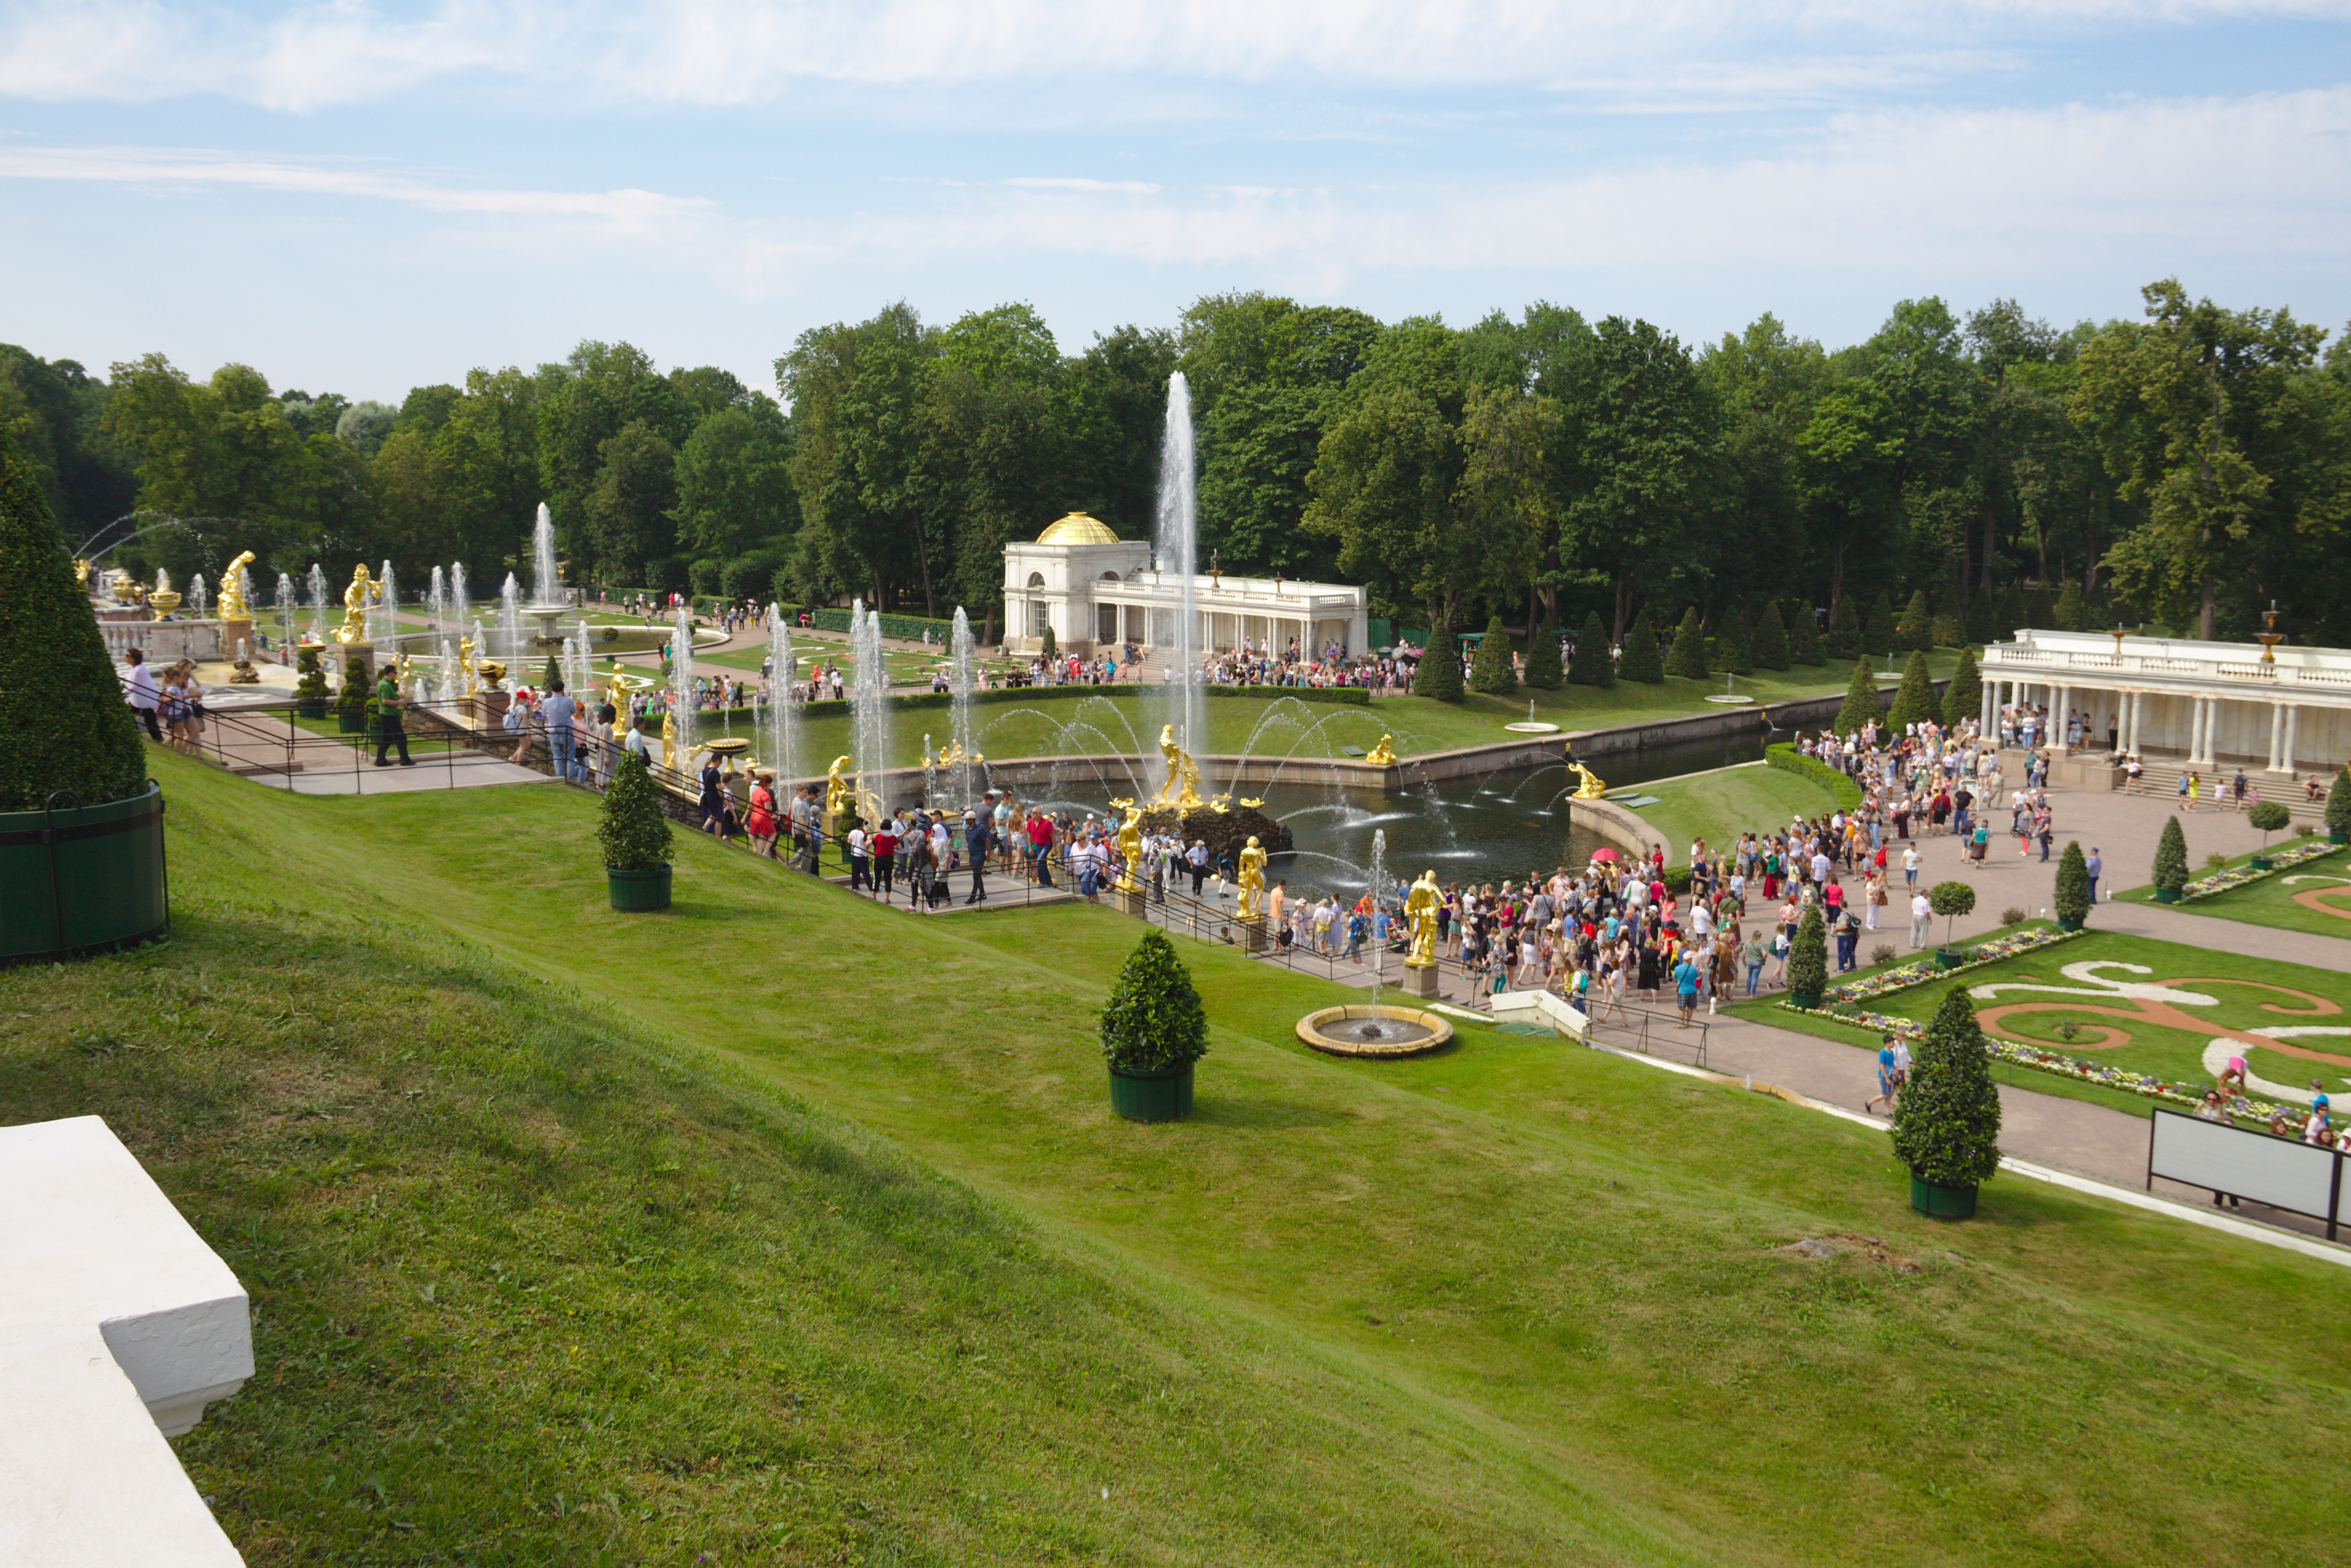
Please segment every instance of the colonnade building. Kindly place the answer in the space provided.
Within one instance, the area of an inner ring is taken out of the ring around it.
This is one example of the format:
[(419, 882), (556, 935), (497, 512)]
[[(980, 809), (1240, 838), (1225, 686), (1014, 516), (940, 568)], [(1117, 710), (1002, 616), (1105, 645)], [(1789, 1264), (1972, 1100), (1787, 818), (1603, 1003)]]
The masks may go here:
[[(1013, 653), (1038, 653), (1050, 626), (1059, 650), (1081, 657), (1133, 644), (1147, 651), (1174, 645), (1185, 597), (1182, 579), (1156, 569), (1149, 542), (1121, 540), (1105, 524), (1082, 513), (1072, 513), (1050, 524), (1031, 543), (1011, 542), (1005, 546), (1006, 648)], [(1366, 652), (1369, 631), (1367, 592), (1364, 587), (1208, 572), (1192, 576), (1193, 609), (1200, 620), (1194, 643), (1203, 653), (1231, 651), (1246, 642), (1280, 656), (1294, 639), (1305, 658), (1336, 646), (1346, 656)]]
[(2092, 742), (2081, 750), (2103, 752), (2111, 719), (2120, 753), (2174, 760), (2186, 768), (2248, 767), (2284, 777), (2304, 769), (2332, 773), (2351, 757), (2351, 650), (2030, 629), (1984, 649), (1982, 720), (1988, 732), (2000, 705), (2021, 701), (2048, 707), (2055, 737), (2063, 741), (2064, 714), (2078, 710), (2090, 713)]

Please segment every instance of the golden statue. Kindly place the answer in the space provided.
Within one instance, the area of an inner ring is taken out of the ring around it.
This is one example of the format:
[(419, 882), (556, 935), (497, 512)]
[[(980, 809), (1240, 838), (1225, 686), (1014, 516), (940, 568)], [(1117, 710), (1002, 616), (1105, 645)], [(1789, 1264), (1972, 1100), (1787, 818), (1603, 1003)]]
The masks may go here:
[(395, 654), (396, 673), (395, 678), (398, 688), (403, 694), (413, 690), (413, 656), (404, 652)]
[(1367, 754), (1364, 760), (1370, 764), (1377, 766), (1394, 766), (1397, 760), (1392, 749), (1393, 734), (1384, 733), (1376, 745)]
[(136, 602), (137, 586), (135, 581), (128, 571), (118, 567), (111, 575), (110, 585), (113, 598), (120, 604), (131, 604)]
[(951, 742), (948, 745), (941, 747), (937, 756), (937, 765), (941, 767), (951, 767), (962, 764), (966, 759), (959, 744)]
[(336, 641), (345, 644), (366, 641), (365, 611), (371, 601), (381, 602), (381, 585), (371, 582), (366, 566), (363, 561), (355, 567), (353, 577), (343, 597), (346, 612), (344, 622), (334, 633)]
[(87, 559), (77, 558), (73, 564), (78, 586), (87, 591), (89, 581), (94, 564)]
[(837, 756), (829, 767), (824, 808), (828, 817), (839, 817), (849, 805), (852, 788), (841, 771), (851, 763), (852, 758), (847, 755)]
[(1259, 922), (1265, 919), (1261, 902), (1264, 890), (1263, 870), (1268, 858), (1256, 836), (1250, 836), (1238, 857), (1238, 901), (1236, 919), (1245, 922)]
[(663, 767), (674, 773), (679, 767), (676, 724), (674, 712), (664, 712), (661, 732), (662, 740)]
[(1114, 800), (1110, 804), (1125, 814), (1116, 834), (1116, 841), (1123, 864), (1121, 875), (1115, 885), (1119, 890), (1133, 892), (1142, 890), (1136, 874), (1143, 856), (1143, 837), (1139, 824), (1143, 814), (1141, 809), (1131, 800)]
[(1566, 764), (1582, 781), (1573, 799), (1596, 799), (1604, 795), (1607, 785), (1581, 763), (1571, 760)]
[(470, 700), (478, 694), (478, 679), (474, 657), (475, 648), (472, 639), (468, 636), (460, 639), (457, 656), (459, 668), (464, 677), (464, 696)]
[(224, 620), (249, 620), (253, 618), (245, 597), (242, 569), (256, 558), (251, 551), (244, 551), (230, 562), (221, 574), (219, 597), (216, 611), (217, 618)]
[(1412, 886), (1405, 899), (1405, 911), (1408, 925), (1408, 950), (1405, 966), (1424, 969), (1436, 967), (1435, 947), (1437, 927), (1437, 914), (1443, 901), (1432, 869), (1428, 869)]
[(1159, 745), (1168, 768), (1167, 780), (1156, 800), (1157, 805), (1175, 805), (1183, 810), (1196, 809), (1204, 804), (1199, 793), (1199, 776), (1192, 757), (1175, 743), (1172, 724), (1164, 725)]

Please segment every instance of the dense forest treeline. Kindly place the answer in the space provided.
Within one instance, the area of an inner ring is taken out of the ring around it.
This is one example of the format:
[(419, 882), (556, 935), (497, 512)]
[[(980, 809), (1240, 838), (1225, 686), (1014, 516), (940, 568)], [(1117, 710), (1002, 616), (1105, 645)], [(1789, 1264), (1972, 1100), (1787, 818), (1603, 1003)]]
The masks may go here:
[(855, 594), (890, 608), (1000, 614), (1001, 545), (1077, 507), (1134, 537), (1150, 533), (1167, 377), (1187, 373), (1198, 433), (1200, 543), (1228, 570), (1367, 582), (1379, 611), (1459, 625), (1598, 622), (1618, 640), (1637, 614), (1752, 630), (1764, 605), (1791, 600), (1859, 618), (1880, 597), (1964, 622), (1998, 590), (2032, 582), (2089, 625), (2149, 618), (2192, 636), (2245, 637), (2273, 598), (2297, 639), (2351, 643), (2351, 587), (2335, 565), (2351, 525), (2351, 347), (2282, 310), (2222, 308), (2168, 281), (2147, 287), (2144, 317), (2056, 330), (2005, 299), (1959, 316), (1938, 298), (1902, 301), (1866, 341), (1834, 349), (1789, 335), (1771, 316), (1695, 350), (1651, 324), (1541, 303), (1462, 328), (1247, 293), (1202, 297), (1171, 328), (1123, 327), (1071, 356), (1029, 306), (1010, 304), (935, 327), (904, 304), (803, 332), (775, 367), (789, 409), (715, 367), (662, 370), (633, 345), (584, 342), (562, 361), (413, 389), (398, 405), (278, 389), (242, 364), (197, 381), (157, 354), (111, 367), (106, 379), (0, 345), (0, 424), (30, 458), (75, 536), (140, 535), (109, 561), (187, 575), (253, 548), (262, 576), (390, 558), (411, 585), (429, 565), (462, 559), (481, 586), (524, 559), (535, 504), (549, 502), (571, 580), (811, 601)]

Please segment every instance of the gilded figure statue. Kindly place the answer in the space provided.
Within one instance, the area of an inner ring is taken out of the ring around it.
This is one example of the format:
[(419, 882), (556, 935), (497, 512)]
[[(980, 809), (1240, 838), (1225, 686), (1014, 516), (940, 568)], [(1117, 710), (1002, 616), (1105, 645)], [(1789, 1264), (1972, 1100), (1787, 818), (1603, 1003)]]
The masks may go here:
[(1264, 868), (1268, 857), (1258, 837), (1251, 835), (1237, 858), (1238, 895), (1237, 919), (1243, 921), (1261, 921), (1265, 917), (1262, 901), (1264, 893)]
[(1117, 831), (1116, 839), (1123, 867), (1116, 887), (1123, 891), (1139, 891), (1141, 887), (1137, 875), (1143, 856), (1143, 836), (1140, 826), (1142, 809), (1131, 801), (1118, 801), (1112, 804), (1123, 810), (1123, 818)]
[(1375, 746), (1367, 753), (1365, 760), (1368, 763), (1377, 766), (1391, 766), (1395, 763), (1396, 758), (1392, 749), (1393, 734), (1384, 733)]
[(1168, 775), (1155, 804), (1175, 805), (1185, 810), (1196, 809), (1204, 804), (1199, 793), (1200, 777), (1191, 756), (1175, 742), (1172, 724), (1164, 725), (1159, 745), (1167, 764)]
[(1435, 949), (1437, 929), (1437, 912), (1443, 900), (1432, 868), (1424, 872), (1408, 891), (1405, 907), (1408, 928), (1407, 968), (1430, 968), (1436, 965)]
[(243, 568), (254, 562), (256, 558), (252, 551), (245, 551), (230, 561), (221, 575), (216, 617), (223, 620), (252, 620), (252, 617), (244, 594)]
[(664, 768), (674, 772), (679, 768), (676, 723), (674, 712), (664, 712), (661, 733)]
[(1567, 765), (1582, 781), (1573, 799), (1596, 799), (1604, 795), (1607, 785), (1581, 763), (1571, 760)]
[(475, 646), (469, 635), (460, 639), (457, 654), (459, 668), (464, 679), (464, 695), (470, 700), (478, 694), (478, 679), (474, 657)]
[(371, 602), (381, 602), (381, 587), (371, 580), (366, 565), (362, 562), (355, 567), (353, 576), (343, 596), (346, 613), (343, 623), (334, 633), (337, 642), (347, 644), (366, 640), (365, 612)]
[(829, 767), (825, 800), (827, 816), (837, 818), (849, 807), (852, 787), (844, 777), (842, 770), (851, 764), (852, 759), (847, 755), (837, 756)]
[(78, 587), (87, 590), (93, 566), (92, 562), (87, 559), (78, 558), (73, 562)]

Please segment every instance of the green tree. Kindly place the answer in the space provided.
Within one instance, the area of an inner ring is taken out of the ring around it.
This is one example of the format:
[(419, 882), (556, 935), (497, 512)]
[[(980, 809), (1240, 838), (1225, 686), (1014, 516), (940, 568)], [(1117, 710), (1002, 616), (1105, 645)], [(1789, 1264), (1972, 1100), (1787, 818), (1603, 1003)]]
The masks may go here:
[(1644, 608), (1625, 633), (1616, 668), (1618, 679), (1655, 684), (1663, 680), (1666, 673), (1657, 647), (1657, 639), (1647, 613)]
[(1159, 1072), (1190, 1066), (1208, 1052), (1208, 1039), (1205, 1011), (1198, 992), (1167, 938), (1155, 928), (1146, 927), (1135, 949), (1123, 966), (1098, 1019), (1103, 1056), (1113, 1066), (1138, 1072)]
[(2325, 822), (2331, 835), (2339, 842), (2351, 834), (2351, 767), (2341, 769), (2328, 794), (2325, 809)]
[(1616, 670), (1607, 633), (1596, 611), (1589, 611), (1576, 639), (1574, 650), (1567, 674), (1568, 683), (1605, 689), (1614, 685)]
[(1918, 1046), (1910, 1073), (1893, 1113), (1893, 1146), (1896, 1156), (1921, 1179), (1943, 1187), (1971, 1188), (1991, 1179), (1998, 1168), (2001, 1107), (1990, 1068), (1990, 1054), (1965, 987), (1953, 987), (1945, 996)]
[(1996, 596), (1988, 589), (1980, 589), (1970, 598), (1964, 613), (1965, 641), (1981, 647), (2001, 639), (2001, 629), (1997, 622)]
[[(922, 519), (918, 539), (937, 538), (937, 545), (922, 545), (915, 559), (926, 614), (946, 614), (955, 601), (986, 615), (988, 640), (1002, 607), (1003, 548), (1008, 542), (1033, 536), (1039, 518), (1059, 515), (1069, 494), (1069, 454), (1053, 390), (1044, 384), (1007, 375), (986, 383), (959, 365), (947, 364), (935, 376), (923, 417), (923, 447), (910, 492)], [(934, 566), (944, 559), (944, 576)]]
[(1799, 1006), (1816, 1006), (1827, 985), (1827, 964), (1825, 924), (1822, 909), (1817, 904), (1807, 904), (1800, 920), (1798, 930), (1792, 941), (1786, 971), (1790, 994)]
[(1557, 627), (1539, 620), (1531, 630), (1526, 653), (1523, 680), (1528, 687), (1537, 690), (1557, 690), (1562, 685), (1563, 675), (1560, 652), (1560, 636)]
[(1510, 695), (1517, 690), (1518, 682), (1512, 661), (1509, 637), (1500, 616), (1496, 614), (1491, 619), (1473, 658), (1469, 683), (1472, 690), (1488, 694)]
[(942, 483), (923, 471), (924, 434), (939, 352), (937, 336), (902, 301), (860, 325), (836, 323), (807, 330), (777, 365), (778, 380), (790, 403), (797, 437), (790, 469), (803, 519), (791, 571), (802, 595), (822, 602), (853, 590), (879, 607), (893, 607), (904, 583), (930, 584), (933, 546), (946, 547), (939, 519), (925, 515), (925, 503), (939, 498)]
[(1412, 695), (1450, 701), (1460, 701), (1464, 693), (1458, 660), (1458, 640), (1449, 625), (1440, 620), (1432, 630), (1427, 647), (1417, 665), (1411, 691)]
[(1834, 728), (1837, 734), (1849, 735), (1861, 730), (1863, 726), (1884, 716), (1884, 703), (1866, 658), (1856, 660), (1847, 693), (1838, 713)]
[(1698, 607), (1693, 606), (1686, 613), (1679, 624), (1668, 652), (1665, 667), (1666, 674), (1703, 680), (1707, 673), (1707, 652), (1702, 621)]
[(6, 436), (0, 434), (0, 813), (38, 812), (61, 790), (87, 807), (131, 797), (145, 788), (146, 759), (122, 691), (36, 472)]
[(2034, 585), (2025, 595), (2027, 625), (2036, 629), (2057, 629), (2053, 597), (2045, 583)]
[(1943, 698), (1942, 721), (1947, 727), (1955, 731), (1968, 721), (1980, 719), (1981, 715), (1982, 688), (1975, 648), (1968, 643), (1960, 646), (1957, 666)]
[[(431, 441), (437, 465), (439, 498), (456, 538), (456, 557), (473, 564), (473, 582), (493, 587), (507, 566), (520, 569), (531, 559), (530, 536), (541, 494), (538, 418), (538, 381), (511, 365), (496, 371), (476, 369), (467, 373), (463, 392)], [(586, 576), (585, 551), (575, 554), (571, 576), (580, 580)]]
[[(1085, 508), (1127, 538), (1148, 535), (1154, 517), (1168, 379), (1178, 364), (1175, 334), (1164, 328), (1143, 328), (1129, 325), (1115, 328), (1066, 365), (1063, 385), (1071, 453), (1081, 468), (1072, 477), (1084, 492)], [(1310, 439), (1300, 440), (1294, 454), (1296, 488), (1301, 494), (1320, 435), (1319, 427)]]
[[(608, 562), (640, 567), (650, 556), (669, 555), (673, 530), (665, 517), (634, 530), (642, 555), (613, 555), (604, 543), (610, 524), (589, 518), (590, 501), (602, 487), (607, 444), (633, 423), (674, 450), (689, 435), (699, 410), (676, 383), (656, 372), (652, 357), (630, 343), (580, 342), (563, 364), (549, 368), (534, 403), (539, 435), (539, 472), (561, 545), (579, 575), (579, 563), (592, 553), (582, 545), (592, 539), (593, 554), (607, 580), (619, 581)], [(528, 559), (528, 537), (538, 501), (534, 498), (530, 510), (512, 520), (518, 563)], [(641, 435), (619, 449), (636, 454), (644, 450)], [(674, 473), (664, 488), (674, 490)]]
[(1792, 654), (1789, 635), (1778, 601), (1767, 599), (1757, 620), (1752, 640), (1751, 658), (1754, 665), (1766, 670), (1785, 670), (1792, 666)]
[(1372, 586), (1375, 597), (1393, 604), (1419, 604), (1434, 624), (1453, 622), (1462, 597), (1481, 577), (1481, 541), (1474, 530), (1460, 525), (1456, 499), (1463, 462), (1458, 434), (1437, 405), (1416, 390), (1399, 388), (1373, 391), (1324, 435), (1311, 480), (1313, 498), (1305, 514), (1304, 528), (1339, 538), (1339, 568)]
[(2175, 815), (2166, 817), (2152, 866), (2151, 884), (2160, 892), (2168, 892), (2175, 896), (2186, 886), (2189, 876), (2188, 850), (2179, 819)]
[(1881, 591), (1873, 604), (1864, 632), (1864, 651), (1873, 657), (1886, 657), (1896, 649), (1897, 636), (1896, 628), (1888, 595)]
[(787, 545), (799, 522), (789, 474), (791, 428), (772, 400), (756, 392), (745, 402), (713, 412), (700, 422), (676, 453), (674, 520), (678, 546), (691, 556), (731, 560), (755, 551), (776, 551)]
[(1887, 717), (1888, 727), (1898, 734), (1908, 725), (1938, 722), (1940, 712), (1927, 657), (1923, 651), (1912, 651)]
[(674, 854), (674, 832), (663, 810), (646, 756), (624, 751), (602, 801), (598, 830), (599, 849), (609, 870), (649, 871), (669, 863)]
[(2086, 629), (2085, 609), (2081, 586), (2077, 580), (2067, 579), (2053, 607), (2053, 623), (2056, 629), (2078, 632)]
[(2078, 929), (2086, 919), (2090, 908), (2091, 889), (2085, 857), (2077, 840), (2069, 840), (2060, 857), (2053, 885), (2053, 909), (2057, 919), (2071, 929)]
[(1787, 622), (1791, 662), (1799, 666), (1818, 666), (1826, 661), (1813, 611), (1804, 601), (1792, 602)]
[(603, 443), (596, 485), (586, 501), (585, 514), (600, 575), (608, 582), (623, 584), (644, 581), (648, 563), (670, 554), (675, 537), (670, 517), (676, 505), (676, 454), (669, 441), (644, 421), (632, 421)]
[(1998, 600), (1995, 619), (1999, 640), (2011, 640), (2029, 624), (2030, 613), (2022, 586), (2012, 581), (2001, 594)]
[(1935, 647), (1934, 623), (1926, 589), (1915, 590), (1902, 615), (1897, 628), (1896, 650), (1920, 651)]
[(1862, 634), (1852, 596), (1844, 596), (1836, 601), (1832, 612), (1826, 637), (1822, 639), (1822, 647), (1829, 659), (1838, 659), (1853, 658), (1865, 652)]
[(1976, 889), (1969, 882), (1954, 879), (1933, 885), (1928, 893), (1930, 911), (1947, 919), (1945, 947), (1950, 946), (1955, 919), (1971, 914), (1977, 905)]
[(1726, 607), (1719, 619), (1709, 660), (1711, 669), (1740, 675), (1750, 674), (1755, 663), (1741, 613), (1737, 605)]

